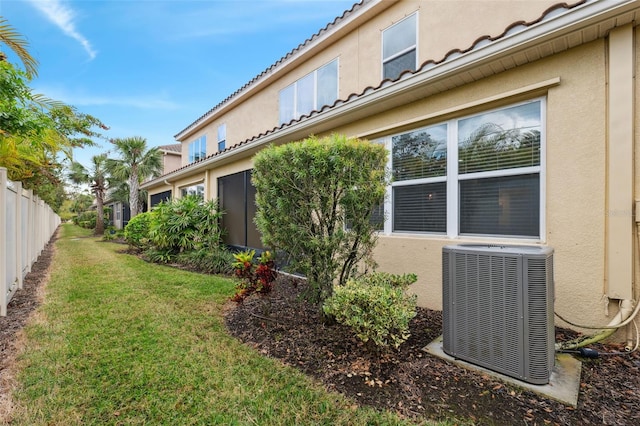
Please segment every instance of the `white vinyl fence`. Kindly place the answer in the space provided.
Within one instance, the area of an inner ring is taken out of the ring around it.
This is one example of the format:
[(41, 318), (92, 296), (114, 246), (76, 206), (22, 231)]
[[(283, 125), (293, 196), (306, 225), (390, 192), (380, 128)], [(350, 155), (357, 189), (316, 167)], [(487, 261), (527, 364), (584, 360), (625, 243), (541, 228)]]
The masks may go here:
[(29, 190), (24, 190), (21, 183), (8, 180), (6, 168), (0, 168), (0, 316), (6, 316), (8, 304), (17, 290), (21, 289), (23, 285), (23, 280), (60, 224), (60, 218), (52, 209)]

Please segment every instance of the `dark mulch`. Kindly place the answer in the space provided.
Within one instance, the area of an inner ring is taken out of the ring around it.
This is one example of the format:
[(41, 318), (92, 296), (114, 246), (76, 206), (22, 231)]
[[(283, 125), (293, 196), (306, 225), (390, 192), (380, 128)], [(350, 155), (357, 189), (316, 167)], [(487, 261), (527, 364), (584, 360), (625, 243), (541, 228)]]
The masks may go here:
[[(316, 308), (305, 303), (299, 296), (304, 286), (299, 280), (280, 277), (270, 297), (252, 296), (239, 306), (230, 302), (226, 315), (227, 327), (231, 334), (268, 356), (282, 360), (320, 381), (328, 388), (342, 393), (363, 405), (396, 411), (401, 415), (413, 420), (453, 418), (473, 421), (477, 424), (519, 425), (640, 425), (640, 353), (583, 360), (580, 396), (577, 410), (509, 384), (505, 384), (492, 377), (463, 369), (425, 353), (422, 349), (441, 333), (441, 312), (418, 308), (418, 314), (411, 324), (412, 337), (397, 350), (387, 354), (376, 354), (356, 339), (348, 329), (338, 324), (330, 325), (323, 324)], [(9, 306), (8, 315), (0, 318), (0, 395), (6, 395), (12, 385), (9, 371), (15, 355), (17, 335), (39, 303), (39, 290), (47, 278), (53, 251), (53, 237), (24, 281), (24, 288), (16, 293)], [(613, 345), (593, 345), (600, 351), (620, 351), (621, 347)], [(557, 330), (559, 340), (574, 337), (575, 333), (565, 330)], [(0, 413), (5, 409), (0, 398)]]
[[(373, 352), (352, 335), (349, 329), (338, 324), (328, 325), (322, 322), (317, 308), (306, 303), (299, 297), (304, 285), (300, 280), (280, 277), (271, 295), (267, 297), (252, 296), (241, 304), (232, 306), (227, 310), (226, 325), (231, 334), (266, 355), (280, 360), (319, 380), (328, 388), (352, 398), (360, 404), (395, 411), (407, 418), (415, 420), (455, 418), (486, 425), (640, 425), (640, 352), (583, 360), (580, 394), (577, 409), (500, 381), (488, 375), (464, 369), (426, 353), (423, 348), (441, 334), (442, 312), (418, 308), (418, 314), (411, 324), (411, 337), (398, 350), (383, 354)], [(577, 335), (569, 330), (557, 329), (557, 339), (567, 340)], [(599, 351), (621, 351), (618, 345), (593, 345)]]

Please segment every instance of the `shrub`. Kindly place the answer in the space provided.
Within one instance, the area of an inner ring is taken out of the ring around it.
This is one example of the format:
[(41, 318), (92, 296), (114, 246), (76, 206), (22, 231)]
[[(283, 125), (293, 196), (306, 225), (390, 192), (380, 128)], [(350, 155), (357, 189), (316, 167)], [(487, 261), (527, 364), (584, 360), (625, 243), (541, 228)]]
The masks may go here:
[(180, 253), (175, 260), (179, 263), (185, 265), (194, 270), (210, 274), (232, 274), (232, 269), (231, 265), (234, 259), (232, 253), (223, 246), (218, 248), (206, 248)]
[(180, 199), (160, 204), (155, 207), (149, 229), (149, 234), (152, 246), (157, 250), (173, 254), (177, 254), (185, 251), (216, 248), (220, 247), (222, 235), (222, 230), (219, 224), (222, 214), (218, 209), (216, 200), (204, 201), (198, 196), (187, 196)]
[(358, 263), (371, 261), (371, 253), (376, 241), (375, 227), (370, 219), (372, 211), (383, 201), (386, 188), (386, 170), (387, 152), (383, 146), (366, 141), (335, 135), (321, 139), (312, 137), (300, 142), (266, 148), (254, 157), (253, 183), (256, 188), (256, 222), (265, 246), (286, 252), (289, 256), (291, 269), (306, 275), (312, 291), (309, 298), (315, 302), (320, 302), (332, 294), (334, 281), (343, 284), (351, 275)]
[(149, 237), (150, 225), (152, 218), (153, 212), (145, 212), (137, 215), (130, 219), (124, 229), (124, 237), (126, 242), (131, 246), (140, 249), (145, 248), (149, 246)]
[(358, 278), (358, 281), (363, 284), (371, 286), (374, 285), (381, 285), (385, 286), (388, 285), (395, 288), (400, 288), (406, 290), (409, 286), (417, 281), (417, 275), (412, 273), (399, 275), (382, 272), (376, 272), (374, 273), (366, 274)]
[(78, 225), (84, 228), (89, 229), (95, 229), (97, 220), (97, 211), (86, 211), (78, 214), (74, 221)]
[(324, 313), (335, 318), (339, 323), (349, 326), (360, 339), (365, 342), (372, 341), (378, 348), (398, 347), (410, 337), (409, 326), (409, 321), (416, 316), (416, 296), (405, 294), (405, 285), (415, 282), (417, 277), (413, 274), (407, 274), (402, 276), (380, 273), (374, 273), (357, 279), (349, 280), (344, 286), (336, 287), (332, 296), (326, 300), (323, 306)]
[(247, 250), (233, 255), (235, 260), (232, 264), (235, 276), (241, 279), (240, 283), (236, 287), (236, 294), (231, 298), (236, 302), (240, 303), (252, 293), (267, 294), (272, 290), (273, 283), (277, 277), (277, 273), (274, 269), (275, 265), (273, 259), (272, 253), (268, 251), (263, 252), (260, 257), (257, 264), (254, 264), (255, 250)]

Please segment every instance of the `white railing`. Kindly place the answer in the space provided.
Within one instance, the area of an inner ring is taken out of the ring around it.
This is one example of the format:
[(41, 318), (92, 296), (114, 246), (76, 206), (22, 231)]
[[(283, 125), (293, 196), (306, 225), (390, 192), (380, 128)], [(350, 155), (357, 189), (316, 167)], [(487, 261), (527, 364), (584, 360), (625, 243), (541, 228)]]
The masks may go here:
[(60, 218), (52, 209), (29, 190), (23, 189), (21, 183), (8, 180), (7, 169), (0, 167), (0, 316), (7, 316), (7, 306), (17, 290), (21, 289), (23, 285), (23, 280), (60, 224)]

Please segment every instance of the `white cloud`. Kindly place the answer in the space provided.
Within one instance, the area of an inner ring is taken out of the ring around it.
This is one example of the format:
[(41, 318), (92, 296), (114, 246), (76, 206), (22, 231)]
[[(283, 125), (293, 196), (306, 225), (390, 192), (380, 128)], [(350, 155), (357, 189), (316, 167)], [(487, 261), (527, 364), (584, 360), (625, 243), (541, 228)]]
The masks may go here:
[(76, 16), (74, 10), (67, 6), (60, 0), (29, 0), (32, 5), (43, 13), (52, 22), (57, 26), (68, 36), (79, 42), (84, 49), (88, 54), (92, 60), (96, 57), (97, 53), (87, 38), (77, 31), (74, 20)]
[(73, 93), (62, 87), (35, 87), (33, 92), (40, 93), (46, 93), (49, 98), (61, 101), (67, 104), (78, 107), (83, 106), (106, 106), (129, 107), (140, 109), (153, 110), (175, 110), (182, 107), (178, 104), (165, 98), (167, 96), (141, 95), (124, 96), (114, 95), (100, 95), (81, 93), (77, 92)]

